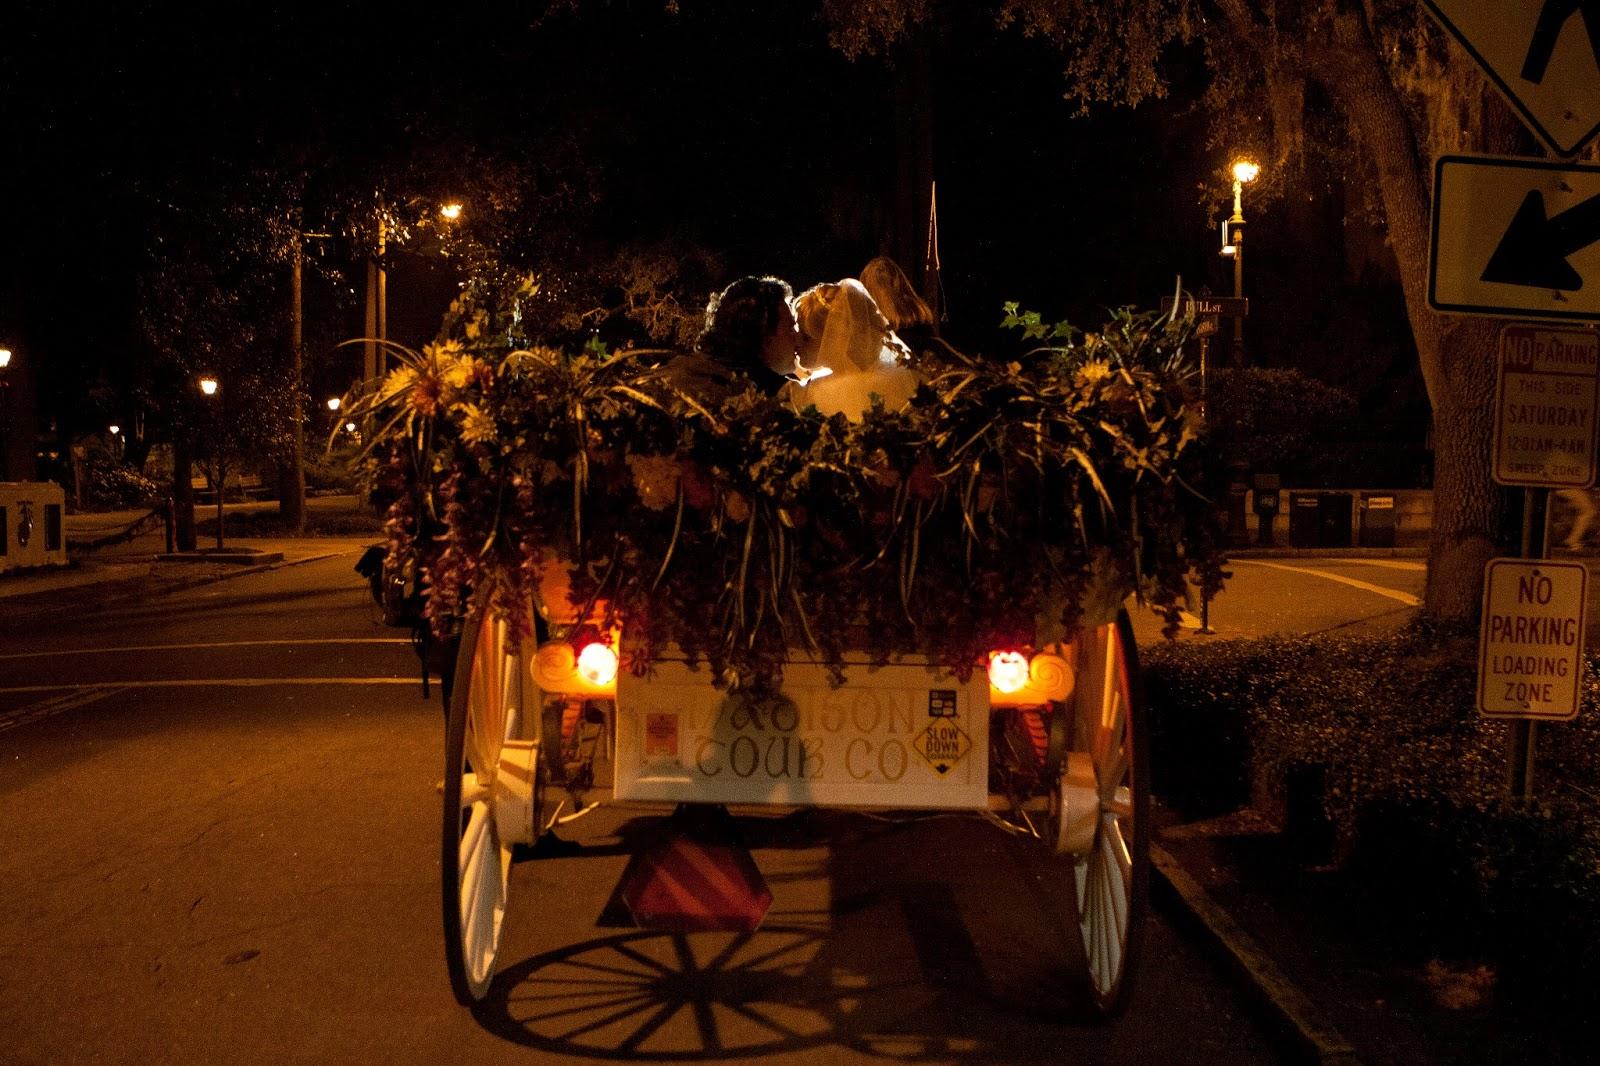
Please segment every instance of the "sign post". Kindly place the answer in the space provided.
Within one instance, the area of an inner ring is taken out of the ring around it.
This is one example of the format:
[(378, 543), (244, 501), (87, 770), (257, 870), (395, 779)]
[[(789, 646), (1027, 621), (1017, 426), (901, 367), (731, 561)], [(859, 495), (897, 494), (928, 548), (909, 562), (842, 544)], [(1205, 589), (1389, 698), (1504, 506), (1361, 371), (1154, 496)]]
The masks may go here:
[(1571, 326), (1513, 323), (1502, 328), (1497, 356), (1494, 419), (1493, 478), (1500, 484), (1524, 489), (1521, 559), (1494, 559), (1486, 566), (1478, 677), (1478, 711), (1487, 717), (1513, 719), (1508, 755), (1510, 792), (1519, 798), (1531, 798), (1538, 720), (1566, 721), (1576, 715), (1579, 701), (1588, 577), (1585, 565), (1546, 561), (1546, 519), (1550, 487), (1589, 487), (1596, 477), (1596, 416), (1600, 403), (1600, 332)]

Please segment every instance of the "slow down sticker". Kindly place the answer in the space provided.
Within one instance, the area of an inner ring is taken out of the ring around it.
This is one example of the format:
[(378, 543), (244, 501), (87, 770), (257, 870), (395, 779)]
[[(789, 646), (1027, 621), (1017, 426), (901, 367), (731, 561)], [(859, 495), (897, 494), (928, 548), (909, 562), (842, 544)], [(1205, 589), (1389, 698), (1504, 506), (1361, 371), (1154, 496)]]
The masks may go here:
[(926, 729), (913, 740), (912, 747), (938, 775), (943, 776), (958, 766), (971, 749), (971, 741), (952, 718), (939, 718), (931, 722)]

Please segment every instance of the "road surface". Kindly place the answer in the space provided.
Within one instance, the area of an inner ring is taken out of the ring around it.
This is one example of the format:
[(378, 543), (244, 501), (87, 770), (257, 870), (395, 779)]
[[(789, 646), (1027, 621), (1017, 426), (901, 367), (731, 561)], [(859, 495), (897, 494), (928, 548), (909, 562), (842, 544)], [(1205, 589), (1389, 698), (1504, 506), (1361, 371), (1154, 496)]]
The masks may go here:
[(521, 862), (513, 872), (500, 979), (477, 1012), (457, 1007), (446, 984), (439, 912), (439, 794), (442, 725), (437, 697), (424, 701), (404, 635), (376, 624), (349, 545), (334, 559), (228, 581), (43, 632), (7, 637), (0, 656), (0, 1059), (23, 1062), (541, 1062), (598, 1061), (1255, 1063), (1276, 1061), (1277, 1049), (1241, 993), (1157, 912), (1148, 921), (1148, 950), (1132, 1011), (1111, 1025), (1089, 1021), (1069, 980), (1074, 949), (1057, 922), (1066, 886), (987, 824), (944, 816), (904, 822), (824, 811), (743, 819), (776, 902), (759, 933), (674, 936), (634, 929), (611, 901), (630, 843), (651, 830), (659, 810), (610, 809), (571, 826), (577, 855)]

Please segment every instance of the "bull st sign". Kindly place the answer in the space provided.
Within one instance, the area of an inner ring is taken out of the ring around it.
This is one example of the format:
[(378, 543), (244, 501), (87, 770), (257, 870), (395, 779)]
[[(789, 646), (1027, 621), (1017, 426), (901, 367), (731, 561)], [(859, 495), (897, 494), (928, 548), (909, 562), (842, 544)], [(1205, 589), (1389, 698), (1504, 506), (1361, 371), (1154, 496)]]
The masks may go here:
[(1494, 410), (1494, 480), (1501, 485), (1532, 488), (1589, 487), (1596, 479), (1596, 415), (1600, 400), (1600, 333), (1593, 329), (1519, 322), (1502, 328), (1498, 353)]
[(1595, 0), (1423, 0), (1430, 13), (1468, 51), (1527, 126), (1559, 156), (1575, 156), (1600, 130), (1600, 3)]
[(1573, 320), (1600, 320), (1600, 167), (1486, 156), (1447, 156), (1439, 158), (1435, 174), (1428, 299), (1434, 310), (1457, 313)]
[(1588, 571), (1582, 563), (1496, 558), (1486, 564), (1478, 673), (1477, 703), (1481, 714), (1492, 718), (1522, 718), (1566, 721), (1577, 716), (1581, 684)]

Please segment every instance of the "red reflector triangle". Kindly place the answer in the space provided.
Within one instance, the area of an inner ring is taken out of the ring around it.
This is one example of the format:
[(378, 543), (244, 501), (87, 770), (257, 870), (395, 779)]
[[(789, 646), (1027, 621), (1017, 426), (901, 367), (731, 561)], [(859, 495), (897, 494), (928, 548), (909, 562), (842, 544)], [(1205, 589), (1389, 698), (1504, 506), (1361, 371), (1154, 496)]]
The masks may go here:
[(639, 927), (675, 931), (755, 931), (772, 904), (772, 894), (749, 852), (737, 844), (702, 841), (678, 832), (658, 841), (637, 855), (626, 871), (620, 894)]

